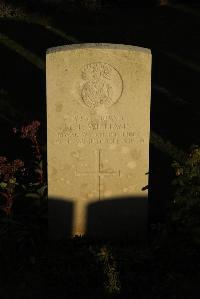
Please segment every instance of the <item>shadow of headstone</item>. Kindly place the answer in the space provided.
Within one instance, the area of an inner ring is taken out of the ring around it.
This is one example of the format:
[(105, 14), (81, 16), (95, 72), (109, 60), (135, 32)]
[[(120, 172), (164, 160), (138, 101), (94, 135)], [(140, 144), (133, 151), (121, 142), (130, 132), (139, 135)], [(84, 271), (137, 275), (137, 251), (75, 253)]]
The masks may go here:
[(147, 197), (141, 197), (118, 197), (106, 200), (99, 201), (88, 205), (87, 216), (87, 222), (86, 235), (90, 237), (94, 237), (108, 239), (133, 239), (136, 241), (145, 241), (147, 238), (147, 218), (148, 201)]
[(72, 233), (72, 230), (73, 204), (71, 201), (61, 198), (57, 198), (49, 197), (48, 200), (48, 235), (49, 239), (58, 240), (62, 239), (64, 235), (67, 238), (71, 237)]

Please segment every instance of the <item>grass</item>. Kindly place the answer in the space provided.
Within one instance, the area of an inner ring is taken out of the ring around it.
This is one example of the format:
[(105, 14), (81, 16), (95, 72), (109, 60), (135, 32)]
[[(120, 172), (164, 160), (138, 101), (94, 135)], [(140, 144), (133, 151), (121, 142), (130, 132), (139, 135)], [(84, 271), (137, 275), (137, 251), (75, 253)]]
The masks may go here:
[(184, 160), (185, 154), (182, 150), (181, 150), (177, 148), (178, 147), (174, 145), (169, 141), (164, 140), (163, 138), (156, 133), (151, 131), (151, 136), (150, 141), (155, 147), (156, 148), (170, 157), (170, 159), (178, 161), (182, 161), (183, 158)]
[(192, 69), (193, 70), (197, 72), (200, 72), (200, 64), (199, 66), (197, 62), (194, 62), (190, 60), (186, 59), (167, 51), (163, 51), (163, 50), (160, 52), (167, 56), (181, 64), (182, 64), (187, 67)]
[(40, 26), (45, 28), (46, 30), (51, 32), (58, 36), (63, 38), (66, 39), (67, 42), (76, 43), (80, 43), (81, 41), (72, 36), (67, 34), (63, 31), (57, 28), (56, 28), (55, 24), (51, 24), (54, 22), (50, 19), (52, 18), (35, 16), (28, 16), (24, 15), (16, 17), (14, 16), (1, 17), (0, 15), (0, 19), (6, 21), (10, 20), (11, 21), (22, 21), (26, 24), (40, 25)]
[(45, 71), (45, 66), (43, 60), (38, 57), (38, 56), (34, 54), (30, 51), (26, 49), (16, 42), (4, 34), (0, 33), (0, 43), (1, 43), (7, 47), (14, 51), (18, 54), (24, 58), (29, 62), (34, 65), (41, 70)]
[[(4, 284), (4, 293), (1, 294), (1, 298), (12, 298), (13, 294), (17, 298), (25, 297), (32, 298), (100, 298), (137, 298), (162, 299), (187, 298), (184, 294), (189, 292), (194, 295), (198, 289), (198, 266), (193, 264), (193, 259), (198, 260), (199, 256), (198, 249), (192, 252), (188, 245), (178, 238), (176, 241), (168, 237), (168, 243), (163, 238), (163, 244), (160, 242), (146, 249), (138, 249), (136, 245), (129, 242), (99, 242), (82, 237), (77, 237), (73, 239), (55, 243), (50, 243), (44, 248), (40, 248), (41, 253), (35, 254), (35, 249), (28, 246), (28, 241), (24, 243), (25, 248), (18, 249), (16, 254), (12, 249), (3, 256), (5, 260), (12, 256), (12, 258), (5, 265), (10, 268), (5, 271), (3, 280)], [(182, 282), (187, 280), (187, 284), (182, 292)], [(11, 243), (14, 247), (17, 247), (12, 238)], [(173, 240), (173, 246), (170, 244)], [(25, 234), (27, 240), (28, 235)]]

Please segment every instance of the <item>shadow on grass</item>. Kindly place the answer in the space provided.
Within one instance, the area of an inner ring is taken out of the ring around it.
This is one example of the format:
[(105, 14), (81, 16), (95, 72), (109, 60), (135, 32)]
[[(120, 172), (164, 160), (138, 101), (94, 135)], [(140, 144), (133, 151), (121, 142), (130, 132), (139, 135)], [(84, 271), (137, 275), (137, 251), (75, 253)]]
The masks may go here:
[[(21, 19), (4, 18), (0, 18), (0, 32), (6, 35), (11, 39), (17, 42), (26, 49), (37, 55), (45, 61), (46, 49), (50, 47), (61, 45), (71, 42), (67, 41), (67, 37), (63, 37), (58, 35), (56, 29), (48, 29), (48, 25), (37, 24), (38, 21), (30, 20), (26, 16), (25, 20)], [(64, 32), (61, 33), (64, 35)]]
[(45, 77), (43, 72), (20, 56), (13, 51), (4, 46), (0, 45), (1, 53), (1, 57), (0, 88), (8, 92), (10, 98), (14, 106), (25, 112), (26, 112), (26, 120), (36, 117), (42, 118), (45, 114)]

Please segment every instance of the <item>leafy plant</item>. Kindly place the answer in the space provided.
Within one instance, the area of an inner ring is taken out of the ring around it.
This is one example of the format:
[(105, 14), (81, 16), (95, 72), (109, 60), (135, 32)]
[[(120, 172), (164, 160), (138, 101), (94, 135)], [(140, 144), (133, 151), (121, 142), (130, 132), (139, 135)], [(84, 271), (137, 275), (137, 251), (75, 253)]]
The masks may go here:
[(175, 171), (176, 177), (173, 181), (172, 184), (174, 188), (174, 194), (170, 209), (171, 216), (170, 219), (172, 225), (175, 230), (181, 232), (187, 233), (196, 241), (200, 244), (200, 220), (199, 216), (200, 212), (200, 147), (196, 145), (193, 145), (184, 159), (180, 162), (173, 162), (172, 166)]
[(19, 138), (28, 139), (33, 150), (33, 157), (30, 157), (28, 162), (17, 159), (13, 161), (9, 161), (7, 157), (0, 156), (0, 250), (3, 257), (2, 262), (4, 265), (5, 272), (9, 273), (16, 269), (20, 271), (24, 269), (29, 265), (35, 263), (36, 255), (40, 247), (45, 241), (47, 233), (46, 231), (47, 217), (47, 186), (44, 175), (43, 166), (43, 161), (41, 152), (41, 148), (38, 141), (38, 130), (40, 126), (40, 121), (33, 121), (33, 122), (18, 129), (13, 127), (13, 133), (18, 134)]
[[(39, 143), (37, 139), (37, 134), (40, 123), (39, 121), (33, 121), (32, 123), (25, 126), (23, 126), (19, 129), (13, 128), (14, 135), (15, 134), (19, 133), (20, 138), (24, 139), (25, 138), (30, 140), (34, 155), (34, 160), (32, 160), (32, 164), (25, 167), (25, 162), (19, 159), (15, 160), (11, 162), (6, 158), (8, 157), (0, 156), (0, 193), (1, 203), (0, 208), (8, 215), (12, 215), (12, 211), (13, 205), (15, 200), (21, 196), (25, 196), (27, 198), (38, 199), (42, 199), (46, 198), (47, 185), (44, 181), (43, 166), (43, 162)], [(27, 177), (32, 181), (27, 181), (23, 182), (23, 178)], [(16, 187), (18, 185), (18, 189)], [(18, 193), (16, 191), (18, 190)]]
[(113, 256), (111, 248), (105, 245), (100, 248), (100, 250), (97, 254), (97, 256), (100, 262), (103, 263), (104, 272), (105, 278), (105, 284), (104, 282), (105, 289), (108, 294), (112, 295), (120, 293), (121, 286), (120, 284), (119, 275), (117, 267), (117, 265)]
[(19, 184), (16, 179), (16, 173), (20, 171), (23, 176), (25, 170), (24, 166), (24, 162), (18, 159), (13, 161), (14, 162), (8, 162), (6, 157), (0, 156), (0, 176), (1, 180), (0, 185), (0, 190), (1, 202), (0, 209), (2, 209), (7, 215), (11, 215), (12, 213), (12, 207), (16, 196), (15, 193), (15, 189), (16, 185), (20, 185)]

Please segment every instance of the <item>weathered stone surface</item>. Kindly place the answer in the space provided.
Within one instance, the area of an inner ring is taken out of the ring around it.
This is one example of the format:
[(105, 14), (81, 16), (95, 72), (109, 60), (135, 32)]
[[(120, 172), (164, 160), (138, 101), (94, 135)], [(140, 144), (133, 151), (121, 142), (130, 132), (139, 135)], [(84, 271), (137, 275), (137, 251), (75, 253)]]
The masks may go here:
[[(147, 203), (148, 191), (143, 187), (148, 186), (149, 153), (150, 113), (151, 59), (151, 50), (131, 46), (107, 44), (81, 44), (79, 45), (64, 46), (48, 49), (47, 54), (47, 135), (49, 218), (50, 237), (81, 235), (85, 234), (105, 237), (138, 236), (144, 235), (147, 217)], [(63, 229), (63, 224), (68, 222), (71, 218), (70, 228)], [(68, 215), (67, 208), (69, 204), (71, 216)], [(66, 215), (64, 211), (64, 202), (66, 206)], [(65, 220), (65, 215), (69, 218)], [(62, 222), (59, 217), (63, 218)]]

